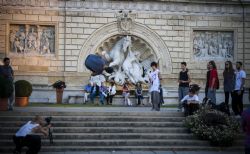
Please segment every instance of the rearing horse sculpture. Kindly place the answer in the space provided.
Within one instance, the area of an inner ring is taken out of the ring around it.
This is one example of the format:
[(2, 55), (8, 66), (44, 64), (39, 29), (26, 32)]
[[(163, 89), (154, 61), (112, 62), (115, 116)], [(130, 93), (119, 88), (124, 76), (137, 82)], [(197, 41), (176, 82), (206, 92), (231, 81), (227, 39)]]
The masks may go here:
[(127, 37), (124, 37), (118, 41), (112, 49), (112, 50), (108, 52), (104, 51), (102, 53), (105, 57), (108, 60), (113, 61), (109, 64), (109, 68), (110, 67), (118, 66), (119, 70), (122, 65), (125, 59), (125, 55), (124, 54), (129, 50), (127, 50), (128, 48), (131, 44), (131, 37), (129, 36), (125, 36)]

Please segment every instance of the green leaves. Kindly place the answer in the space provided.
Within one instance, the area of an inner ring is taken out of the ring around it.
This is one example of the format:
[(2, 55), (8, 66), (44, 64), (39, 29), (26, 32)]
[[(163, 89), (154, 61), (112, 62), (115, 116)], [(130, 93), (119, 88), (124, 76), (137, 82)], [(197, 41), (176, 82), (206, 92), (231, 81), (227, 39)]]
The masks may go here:
[(199, 110), (196, 114), (190, 116), (185, 119), (185, 126), (190, 129), (192, 133), (193, 133), (200, 138), (205, 140), (209, 140), (212, 145), (217, 146), (228, 146), (232, 145), (236, 135), (240, 132), (240, 126), (239, 122), (235, 119), (230, 117), (222, 112), (215, 110), (207, 108), (204, 108)]

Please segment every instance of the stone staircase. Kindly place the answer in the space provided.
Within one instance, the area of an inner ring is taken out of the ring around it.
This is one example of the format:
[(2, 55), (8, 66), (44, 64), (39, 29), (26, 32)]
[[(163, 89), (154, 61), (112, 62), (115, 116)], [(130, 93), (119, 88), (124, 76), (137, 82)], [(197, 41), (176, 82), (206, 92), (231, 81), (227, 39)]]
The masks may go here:
[(105, 112), (99, 111), (101, 112), (0, 112), (0, 153), (10, 153), (14, 149), (14, 145), (12, 141), (12, 136), (22, 124), (31, 119), (36, 115), (42, 115), (43, 117), (52, 116), (54, 143), (54, 144), (50, 146), (49, 139), (42, 137), (42, 147), (41, 151), (48, 152), (73, 151), (125, 151), (123, 150), (130, 151), (136, 150), (143, 151), (163, 151), (167, 150), (176, 151), (196, 151), (200, 150), (213, 151), (221, 150), (226, 151), (243, 151), (243, 147), (242, 134), (236, 141), (233, 147), (225, 148), (215, 147), (211, 147), (207, 141), (199, 140), (191, 134), (188, 131), (183, 125), (184, 118), (182, 113), (175, 112), (171, 111), (167, 112)]

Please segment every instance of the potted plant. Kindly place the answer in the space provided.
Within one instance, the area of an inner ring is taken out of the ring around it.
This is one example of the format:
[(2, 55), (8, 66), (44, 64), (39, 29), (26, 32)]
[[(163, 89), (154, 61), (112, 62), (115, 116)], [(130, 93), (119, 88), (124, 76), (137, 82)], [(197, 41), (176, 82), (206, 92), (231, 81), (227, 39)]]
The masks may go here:
[(0, 109), (1, 111), (5, 111), (8, 110), (8, 99), (11, 95), (13, 92), (13, 86), (12, 82), (7, 79), (3, 78), (5, 77), (0, 76)]
[(32, 91), (32, 86), (28, 81), (24, 80), (20, 80), (15, 82), (15, 105), (18, 106), (23, 107), (28, 105), (29, 103), (29, 96), (31, 95)]
[(59, 80), (57, 81), (53, 84), (52, 85), (54, 89), (55, 87), (56, 91), (56, 96), (57, 104), (61, 104), (62, 103), (63, 95), (64, 88), (66, 88), (66, 85), (64, 81)]

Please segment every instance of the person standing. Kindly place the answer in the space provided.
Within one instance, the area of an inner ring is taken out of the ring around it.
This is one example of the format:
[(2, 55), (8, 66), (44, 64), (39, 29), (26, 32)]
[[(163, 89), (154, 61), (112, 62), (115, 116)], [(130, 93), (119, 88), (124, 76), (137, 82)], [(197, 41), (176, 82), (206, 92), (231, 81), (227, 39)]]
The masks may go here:
[(152, 111), (160, 111), (160, 89), (159, 91), (160, 85), (160, 72), (158, 68), (157, 69), (157, 64), (156, 62), (152, 62), (151, 64), (151, 68), (154, 70), (149, 74), (150, 83), (151, 83), (150, 89), (151, 97), (152, 107)]
[(108, 88), (108, 92), (106, 100), (107, 100), (107, 104), (110, 105), (108, 104), (112, 105), (112, 100), (116, 93), (116, 87), (114, 82), (111, 82), (111, 84)]
[(205, 98), (207, 98), (208, 91), (209, 87), (209, 83), (210, 73), (210, 66), (208, 62), (207, 64), (207, 69), (206, 80), (205, 93)]
[(187, 68), (185, 67), (187, 66), (186, 62), (182, 62), (181, 65), (181, 69), (182, 69), (179, 74), (179, 78), (178, 82), (179, 84), (178, 92), (179, 96), (179, 111), (181, 111), (182, 107), (182, 105), (181, 100), (188, 94), (189, 90), (189, 84), (191, 81), (189, 73)]
[(207, 97), (212, 100), (211, 101), (215, 106), (216, 104), (216, 89), (217, 89), (219, 85), (218, 85), (219, 83), (217, 69), (216, 65), (214, 61), (210, 61), (209, 63), (210, 71), (209, 81), (208, 90)]
[(246, 77), (246, 73), (245, 72), (242, 68), (242, 62), (236, 62), (235, 81), (235, 85), (233, 95), (232, 104), (232, 108), (235, 115), (236, 116), (240, 116), (243, 110), (243, 102), (244, 86)]
[(231, 94), (231, 99), (233, 94), (235, 83), (235, 77), (234, 70), (232, 64), (232, 62), (230, 61), (226, 61), (225, 64), (225, 68), (223, 72), (224, 84), (224, 89), (225, 99), (225, 103), (227, 107), (227, 114), (230, 115), (229, 107), (228, 103), (229, 105), (229, 97)]
[[(10, 59), (7, 57), (6, 56), (3, 60), (4, 65), (2, 66), (0, 66), (0, 76), (2, 76), (12, 82), (13, 90), (14, 88), (14, 72), (11, 66), (10, 65)], [(11, 95), (8, 99), (8, 110), (12, 111), (13, 110), (14, 100), (14, 90)]]
[(141, 102), (143, 105), (142, 100), (143, 100), (142, 87), (140, 82), (139, 81), (136, 85), (135, 89), (135, 93), (138, 101), (137, 104), (137, 105), (141, 105)]

